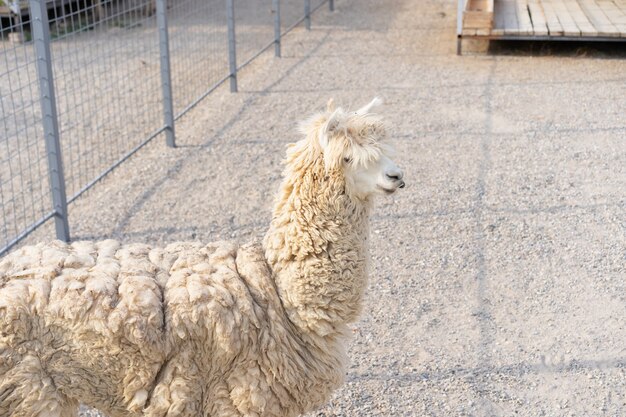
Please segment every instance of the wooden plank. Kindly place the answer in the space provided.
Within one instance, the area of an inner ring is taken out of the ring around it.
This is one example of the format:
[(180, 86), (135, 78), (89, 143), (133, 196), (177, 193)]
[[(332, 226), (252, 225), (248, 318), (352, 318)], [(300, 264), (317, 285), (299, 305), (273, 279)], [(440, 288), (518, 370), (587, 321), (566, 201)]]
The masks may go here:
[(517, 15), (516, 6), (514, 0), (505, 0), (500, 2), (500, 11), (503, 15), (504, 22), (503, 24), (504, 34), (519, 34), (519, 29)]
[[(47, 0), (46, 3), (48, 10), (50, 10), (56, 7), (62, 7), (73, 0)], [(14, 15), (10, 7), (6, 6), (4, 3), (0, 2), (0, 16), (5, 17), (9, 17)], [(20, 11), (23, 16), (27, 14), (29, 10), (29, 5), (28, 1), (19, 1), (18, 4)]]
[[(616, 23), (619, 24), (626, 23), (626, 11), (621, 9), (618, 4), (619, 3), (612, 0), (598, 0), (597, 2), (599, 7), (600, 7), (608, 19), (615, 25)], [(624, 1), (624, 9), (626, 9), (626, 1)]]
[(554, 9), (563, 28), (563, 32), (565, 36), (577, 37), (581, 35), (581, 31), (580, 30), (574, 21), (573, 17), (570, 14), (563, 0), (553, 0), (553, 5)]
[(467, 0), (463, 14), (463, 28), (472, 29), (484, 29), (491, 30), (493, 23), (493, 6), (494, 8), (493, 0)]
[(562, 36), (564, 32), (555, 10), (553, 6), (553, 2), (550, 0), (543, 0), (542, 3), (543, 8), (550, 37), (551, 36)]
[[(622, 11), (622, 13), (626, 14), (626, 0), (613, 0), (613, 1), (618, 9)], [(622, 23), (626, 23), (626, 22), (622, 22)]]
[[(14, 15), (11, 7), (2, 2), (0, 2), (0, 15), (4, 17), (9, 17)], [(23, 1), (18, 3), (18, 7), (22, 15), (25, 15), (28, 11), (29, 7), (28, 2), (23, 2)]]
[(484, 25), (491, 26), (492, 18), (481, 14), (475, 14), (470, 12), (466, 12), (463, 19), (464, 27), (470, 28), (475, 26), (473, 25), (477, 25), (482, 28)]
[(516, 12), (518, 19), (519, 33), (522, 34), (529, 35), (533, 34), (533, 26), (530, 17), (528, 9), (527, 0), (516, 0)]
[(528, 5), (529, 14), (532, 22), (533, 28), (533, 33), (538, 36), (548, 36), (548, 29), (544, 13), (543, 8), (538, 0), (529, 0)]
[(469, 26), (464, 25), (463, 35), (484, 36), (490, 34), (494, 36), (515, 35), (586, 37), (615, 37), (626, 38), (626, 0), (495, 0), (492, 20), (482, 12), (487, 8), (486, 0), (470, 0), (478, 14), (469, 14), (464, 20)]
[(589, 20), (581, 8), (576, 0), (564, 0), (565, 5), (567, 9), (572, 17), (576, 25), (580, 30), (582, 36), (594, 37), (598, 36), (597, 31), (593, 25)]
[(579, 5), (595, 28), (599, 36), (616, 37), (620, 37), (620, 31), (616, 28), (602, 11), (598, 5), (594, 0), (578, 0)]
[(500, 36), (504, 35), (505, 24), (504, 15), (501, 10), (501, 0), (497, 0), (494, 6), (494, 26), (491, 31), (492, 35)]
[(599, 6), (603, 12), (620, 33), (621, 37), (626, 37), (626, 12), (619, 8), (616, 2), (609, 0), (598, 0), (597, 2)]

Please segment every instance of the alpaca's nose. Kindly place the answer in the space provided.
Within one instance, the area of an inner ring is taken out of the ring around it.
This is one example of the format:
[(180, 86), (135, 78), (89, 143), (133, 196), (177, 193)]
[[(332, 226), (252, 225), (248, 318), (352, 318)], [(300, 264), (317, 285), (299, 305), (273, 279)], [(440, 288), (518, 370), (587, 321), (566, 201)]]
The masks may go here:
[(394, 181), (400, 181), (403, 177), (403, 173), (401, 170), (397, 169), (391, 169), (393, 170), (388, 170), (385, 174), (388, 179)]

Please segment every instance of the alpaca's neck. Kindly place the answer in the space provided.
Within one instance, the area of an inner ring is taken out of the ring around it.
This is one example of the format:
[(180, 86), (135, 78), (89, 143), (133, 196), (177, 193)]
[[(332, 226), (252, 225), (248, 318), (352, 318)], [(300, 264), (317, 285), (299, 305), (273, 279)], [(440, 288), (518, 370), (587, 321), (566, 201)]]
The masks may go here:
[(367, 249), (369, 206), (367, 202), (351, 200), (345, 193), (343, 179), (336, 174), (327, 175), (322, 164), (318, 160), (305, 167), (302, 173), (290, 172), (282, 185), (282, 195), (275, 208), (272, 222), (264, 241), (265, 253), (269, 264), (272, 269), (281, 300), (290, 319), (301, 331), (323, 336), (332, 336), (345, 330), (345, 324), (356, 320), (360, 311), (367, 278), (368, 248)]

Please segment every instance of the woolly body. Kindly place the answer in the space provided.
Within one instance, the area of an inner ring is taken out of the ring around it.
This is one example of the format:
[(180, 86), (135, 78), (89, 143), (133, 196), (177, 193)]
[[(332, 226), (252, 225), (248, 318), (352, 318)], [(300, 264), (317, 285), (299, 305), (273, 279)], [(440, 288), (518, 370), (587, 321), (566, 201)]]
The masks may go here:
[(110, 416), (250, 416), (285, 417), (298, 415), (322, 405), (342, 382), (347, 361), (344, 350), (348, 324), (357, 319), (367, 280), (367, 228), (370, 198), (361, 196), (336, 159), (344, 157), (325, 150), (332, 130), (340, 141), (355, 135), (334, 122), (337, 115), (326, 113), (309, 120), (306, 138), (289, 148), (286, 173), (270, 228), (263, 243), (240, 246), (229, 242), (172, 244), (163, 249), (142, 245), (122, 245), (114, 241), (39, 244), (18, 250), (0, 261), (0, 416), (75, 416), (79, 401), (100, 409)]
[(222, 242), (206, 245), (177, 243), (162, 249), (140, 245), (120, 246), (116, 241), (80, 242), (70, 245), (61, 242), (25, 248), (4, 259), (0, 265), (2, 280), (0, 291), (1, 326), (0, 347), (0, 415), (75, 415), (78, 399), (113, 416), (141, 415), (143, 407), (147, 416), (182, 415), (232, 416), (247, 415), (294, 415), (323, 401), (328, 391), (340, 383), (343, 356), (331, 351), (331, 355), (302, 340), (285, 317), (260, 247), (256, 244), (237, 248), (233, 243)]

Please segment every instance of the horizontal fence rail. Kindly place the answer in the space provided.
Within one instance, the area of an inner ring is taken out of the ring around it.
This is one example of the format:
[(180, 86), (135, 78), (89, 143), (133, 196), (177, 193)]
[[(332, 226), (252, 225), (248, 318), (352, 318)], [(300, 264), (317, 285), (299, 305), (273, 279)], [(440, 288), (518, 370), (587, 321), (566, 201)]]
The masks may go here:
[(230, 80), (231, 91), (237, 91), (237, 72), (273, 45), (275, 57), (281, 57), (281, 39), (296, 26), (303, 23), (310, 29), (311, 14), (326, 3), (333, 11), (334, 0), (35, 0), (19, 2), (0, 1), (0, 23), (0, 124), (0, 255), (4, 254), (40, 226), (50, 221), (55, 221), (56, 239), (70, 240), (70, 225), (66, 207), (154, 138), (163, 133), (168, 146), (175, 147), (175, 122), (220, 85)]

